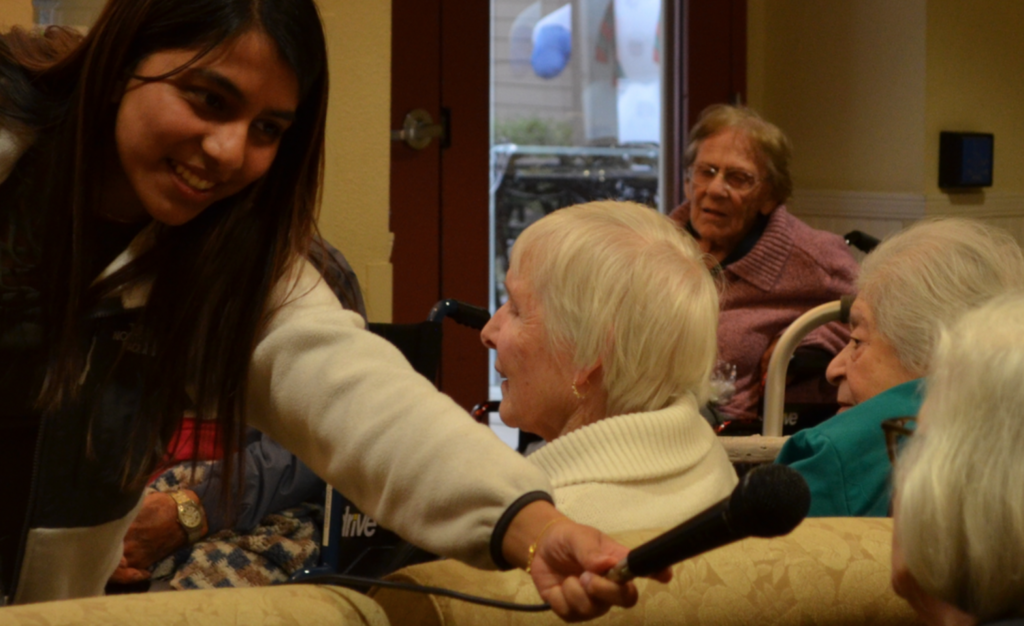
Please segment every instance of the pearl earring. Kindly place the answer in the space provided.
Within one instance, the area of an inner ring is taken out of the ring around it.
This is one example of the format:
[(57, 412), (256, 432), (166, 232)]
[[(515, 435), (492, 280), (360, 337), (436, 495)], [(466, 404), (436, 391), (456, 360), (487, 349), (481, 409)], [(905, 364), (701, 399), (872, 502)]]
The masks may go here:
[(585, 395), (580, 393), (577, 388), (575, 382), (571, 385), (574, 396), (579, 400), (583, 400), (587, 397)]

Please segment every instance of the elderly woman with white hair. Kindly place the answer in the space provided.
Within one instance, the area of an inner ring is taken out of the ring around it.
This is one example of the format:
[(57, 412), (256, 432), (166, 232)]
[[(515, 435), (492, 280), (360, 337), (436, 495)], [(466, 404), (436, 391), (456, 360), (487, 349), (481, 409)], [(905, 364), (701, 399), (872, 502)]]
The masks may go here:
[(837, 387), (841, 413), (815, 427), (799, 431), (785, 443), (776, 461), (800, 471), (812, 489), (811, 516), (888, 516), (891, 472), (881, 423), (886, 419), (916, 415), (922, 399), (921, 378), (927, 373), (940, 329), (956, 321), (966, 312), (1005, 292), (1024, 287), (1024, 258), (1018, 245), (1006, 232), (966, 218), (922, 221), (887, 239), (865, 258), (858, 281), (859, 290), (850, 312), (851, 341), (831, 362), (826, 376)]
[[(684, 155), (686, 201), (669, 215), (690, 232), (725, 285), (720, 304), (718, 347), (721, 371), (726, 377), (714, 406), (727, 416), (739, 420), (755, 420), (761, 412), (762, 382), (769, 358), (780, 335), (799, 316), (814, 307), (852, 293), (858, 267), (841, 236), (812, 228), (788, 212), (785, 206), (794, 186), (789, 167), (791, 144), (782, 130), (749, 108), (717, 104), (704, 110), (690, 132)], [(848, 336), (841, 324), (828, 324), (813, 331), (800, 344), (797, 354), (807, 360), (826, 361), (840, 351)], [(816, 377), (794, 382), (787, 388), (788, 399), (792, 404), (831, 405), (835, 398), (834, 391)]]
[(998, 299), (964, 316), (939, 342), (915, 433), (898, 461), (895, 480), (893, 555), (893, 586), (929, 625), (1024, 624), (1024, 492), (1019, 488), (1024, 476), (1024, 301), (1024, 294), (1018, 292)]
[(639, 204), (606, 201), (557, 210), (528, 227), (516, 240), (506, 281), (509, 298), (480, 333), (485, 345), (497, 351), (495, 368), (503, 378), (500, 414), (504, 423), (541, 436), (548, 443), (528, 457), (550, 477), (558, 509), (575, 520), (592, 524), (606, 532), (669, 526), (686, 520), (729, 495), (738, 479), (716, 435), (698, 411), (708, 397), (709, 377), (716, 357), (717, 289), (695, 242), (667, 218)]

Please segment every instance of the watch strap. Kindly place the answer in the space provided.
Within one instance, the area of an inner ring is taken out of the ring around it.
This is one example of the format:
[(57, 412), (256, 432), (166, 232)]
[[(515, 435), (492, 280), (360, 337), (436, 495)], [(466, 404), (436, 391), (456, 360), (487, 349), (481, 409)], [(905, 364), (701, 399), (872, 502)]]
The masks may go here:
[(189, 544), (193, 544), (203, 537), (203, 523), (205, 519), (205, 514), (201, 506), (186, 495), (180, 491), (171, 491), (166, 493), (176, 502), (178, 521), (188, 537)]

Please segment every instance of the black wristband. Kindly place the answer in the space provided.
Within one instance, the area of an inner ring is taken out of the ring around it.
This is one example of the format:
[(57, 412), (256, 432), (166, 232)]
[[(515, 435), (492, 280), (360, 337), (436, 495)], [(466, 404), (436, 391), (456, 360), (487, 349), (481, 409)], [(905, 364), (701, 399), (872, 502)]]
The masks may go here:
[(505, 535), (512, 521), (521, 510), (531, 503), (542, 500), (554, 504), (553, 498), (549, 493), (542, 491), (533, 491), (525, 494), (513, 502), (505, 511), (499, 519), (494, 529), (490, 543), (490, 553), (493, 561), (499, 570), (506, 571), (515, 568), (504, 558), (502, 548)]

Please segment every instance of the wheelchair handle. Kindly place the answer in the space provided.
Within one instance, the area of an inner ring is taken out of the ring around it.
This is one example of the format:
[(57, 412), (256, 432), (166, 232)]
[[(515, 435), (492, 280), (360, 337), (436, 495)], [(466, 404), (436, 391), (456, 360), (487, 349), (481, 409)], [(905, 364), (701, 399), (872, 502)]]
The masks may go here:
[(778, 437), (782, 435), (783, 425), (783, 414), (785, 395), (786, 372), (791, 358), (801, 340), (814, 329), (829, 322), (840, 320), (843, 306), (840, 301), (833, 301), (814, 308), (797, 318), (781, 335), (770, 358), (767, 372), (764, 399), (763, 437)]
[(428, 321), (438, 323), (446, 317), (449, 317), (459, 324), (478, 330), (483, 328), (490, 319), (489, 310), (452, 299), (444, 299), (435, 305), (428, 316)]
[(859, 230), (855, 230), (845, 234), (844, 239), (847, 244), (853, 246), (866, 253), (870, 253), (880, 243), (879, 239)]

